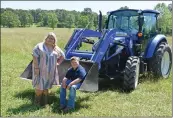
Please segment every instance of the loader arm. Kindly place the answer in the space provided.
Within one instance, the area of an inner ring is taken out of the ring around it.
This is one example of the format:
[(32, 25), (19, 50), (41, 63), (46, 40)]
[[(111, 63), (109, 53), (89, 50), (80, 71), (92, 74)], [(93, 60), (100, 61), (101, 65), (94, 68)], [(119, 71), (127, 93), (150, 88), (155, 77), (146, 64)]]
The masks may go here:
[(91, 30), (85, 29), (79, 29), (81, 30), (76, 30), (73, 34), (66, 46), (65, 49), (65, 53), (66, 59), (70, 59), (72, 56), (76, 56), (82, 58), (87, 58), (91, 59), (91, 58), (93, 54), (92, 52), (85, 52), (75, 51), (75, 50), (80, 43), (83, 42), (85, 37), (96, 37), (100, 38), (102, 34), (99, 32)]
[[(87, 73), (87, 74), (80, 88), (80, 90), (84, 91), (88, 91), (93, 92), (97, 91), (99, 87), (98, 88), (99, 76), (99, 70), (101, 66), (101, 62), (106, 53), (109, 48), (109, 47), (114, 41), (116, 36), (116, 32), (121, 30), (114, 29), (110, 30), (105, 30), (103, 34), (103, 35), (99, 32), (94, 31), (85, 29), (75, 32), (75, 34), (71, 37), (71, 41), (68, 43), (68, 47), (66, 47), (65, 56), (66, 54), (66, 60), (60, 65), (58, 71), (59, 69), (60, 84), (65, 74), (70, 66), (70, 59), (72, 56), (76, 56), (82, 58), (86, 58), (89, 60), (85, 61), (80, 61), (80, 63), (85, 69)], [(75, 50), (81, 42), (85, 42), (83, 39), (86, 37), (99, 37), (99, 41), (98, 42), (97, 47), (94, 51), (90, 52), (80, 51)]]
[[(105, 30), (105, 33), (104, 31), (103, 35), (99, 32), (91, 30), (86, 29), (82, 29), (80, 30), (79, 30), (73, 34), (70, 40), (66, 46), (65, 51), (66, 59), (70, 59), (72, 56), (76, 56), (82, 58), (87, 58), (92, 62), (98, 63), (99, 64), (103, 58), (109, 47), (112, 42), (113, 44), (113, 41), (116, 36), (117, 35), (115, 35), (117, 31), (120, 31), (116, 29), (109, 30)], [(85, 52), (79, 51), (77, 51), (75, 50), (79, 44), (83, 41), (84, 43), (83, 38), (85, 37), (99, 37), (100, 39), (97, 45), (97, 47), (95, 51), (91, 52), (83, 51)]]

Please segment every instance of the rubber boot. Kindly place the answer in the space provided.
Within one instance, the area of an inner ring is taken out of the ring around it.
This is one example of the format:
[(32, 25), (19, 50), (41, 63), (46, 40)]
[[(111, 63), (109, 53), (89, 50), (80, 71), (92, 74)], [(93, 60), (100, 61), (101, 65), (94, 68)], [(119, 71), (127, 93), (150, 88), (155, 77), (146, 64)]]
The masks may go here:
[(47, 95), (43, 94), (43, 106), (49, 105), (48, 104), (48, 95), (46, 94)]
[(35, 99), (34, 104), (38, 106), (41, 106), (41, 100), (42, 96), (41, 95), (39, 96), (35, 95)]

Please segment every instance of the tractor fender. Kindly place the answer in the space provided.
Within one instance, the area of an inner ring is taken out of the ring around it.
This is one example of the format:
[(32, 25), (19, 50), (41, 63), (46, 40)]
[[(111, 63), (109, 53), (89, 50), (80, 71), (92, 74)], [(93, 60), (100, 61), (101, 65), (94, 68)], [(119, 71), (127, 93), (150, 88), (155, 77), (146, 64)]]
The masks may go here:
[(143, 57), (147, 58), (151, 58), (153, 55), (155, 51), (155, 50), (159, 43), (165, 41), (163, 42), (167, 42), (166, 37), (165, 35), (159, 34), (154, 37), (152, 38), (151, 39), (148, 44), (146, 49), (145, 50), (145, 56)]

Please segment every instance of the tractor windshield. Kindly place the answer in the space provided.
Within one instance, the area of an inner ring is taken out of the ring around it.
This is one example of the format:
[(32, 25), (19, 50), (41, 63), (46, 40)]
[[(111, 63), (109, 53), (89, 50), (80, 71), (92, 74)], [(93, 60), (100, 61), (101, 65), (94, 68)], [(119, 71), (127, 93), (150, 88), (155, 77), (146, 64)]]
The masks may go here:
[(138, 13), (137, 11), (127, 10), (128, 11), (122, 10), (123, 11), (119, 10), (121, 11), (117, 11), (113, 13), (109, 16), (109, 19), (107, 28), (110, 29), (114, 28), (124, 30), (131, 30), (138, 31), (139, 27), (138, 22)]

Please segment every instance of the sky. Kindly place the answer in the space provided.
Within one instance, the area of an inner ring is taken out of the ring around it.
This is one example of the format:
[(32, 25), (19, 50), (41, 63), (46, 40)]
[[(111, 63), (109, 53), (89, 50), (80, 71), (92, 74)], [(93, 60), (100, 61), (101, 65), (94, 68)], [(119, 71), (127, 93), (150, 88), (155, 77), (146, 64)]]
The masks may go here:
[(132, 9), (152, 9), (159, 3), (164, 3), (167, 5), (173, 2), (171, 1), (1, 1), (1, 8), (5, 8), (22, 9), (28, 10), (31, 9), (36, 9), (40, 8), (46, 10), (50, 10), (61, 9), (70, 10), (83, 11), (83, 9), (88, 7), (92, 9), (93, 12), (99, 13), (99, 11), (100, 9), (105, 16), (108, 11), (112, 11), (118, 9), (123, 6), (127, 6)]

